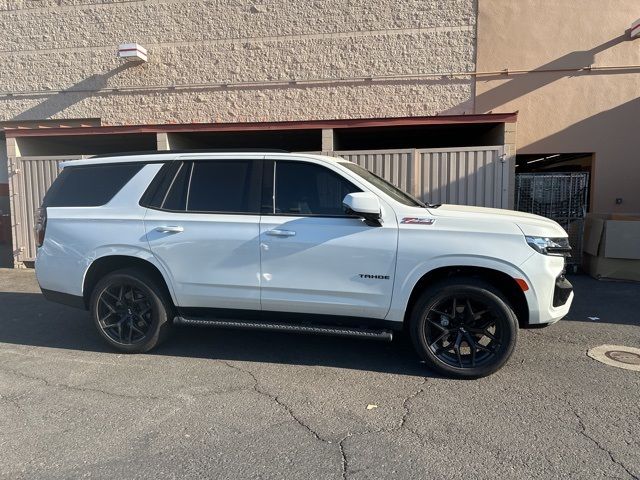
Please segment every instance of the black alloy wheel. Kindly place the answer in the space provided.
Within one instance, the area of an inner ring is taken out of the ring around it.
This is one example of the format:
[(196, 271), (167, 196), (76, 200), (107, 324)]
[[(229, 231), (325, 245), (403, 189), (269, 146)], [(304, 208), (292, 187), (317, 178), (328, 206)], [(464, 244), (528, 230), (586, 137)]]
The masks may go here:
[(145, 271), (137, 269), (126, 269), (110, 273), (100, 280), (93, 290), (90, 303), (92, 317), (99, 333), (111, 346), (123, 352), (132, 353), (147, 352), (159, 344), (167, 335), (172, 325), (174, 308), (163, 284), (156, 278)]
[(482, 299), (454, 295), (442, 300), (426, 313), (425, 334), (430, 349), (440, 360), (449, 365), (461, 368), (471, 368), (490, 362), (496, 356), (503, 341), (503, 317), (494, 313), (491, 305), (487, 305)]
[(476, 278), (456, 278), (442, 282), (427, 289), (416, 304), (411, 316), (411, 336), (417, 352), (432, 368), (445, 375), (460, 378), (475, 378), (485, 376), (496, 371), (506, 362), (513, 351), (517, 339), (518, 321), (512, 309), (499, 291), (489, 284)]
[(153, 306), (145, 292), (130, 283), (123, 282), (119, 284), (112, 284), (106, 287), (100, 294), (97, 307), (98, 322), (104, 333), (113, 341), (125, 345), (132, 345), (144, 341), (150, 330), (153, 320)]

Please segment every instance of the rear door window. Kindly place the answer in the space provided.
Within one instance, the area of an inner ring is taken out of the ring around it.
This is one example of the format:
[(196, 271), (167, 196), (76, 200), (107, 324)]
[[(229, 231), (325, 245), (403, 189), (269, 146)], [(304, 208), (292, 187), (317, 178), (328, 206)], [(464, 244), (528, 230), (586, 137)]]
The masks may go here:
[(187, 211), (199, 212), (234, 213), (260, 213), (260, 201), (261, 169), (262, 161), (246, 160), (213, 160), (194, 162), (188, 191), (186, 207)]
[(140, 171), (144, 164), (140, 163), (133, 164), (108, 164), (71, 166), (64, 168), (52, 185), (43, 199), (43, 207), (88, 207), (104, 205), (110, 201), (134, 175)]
[(262, 161), (254, 160), (204, 160), (176, 162), (173, 167), (163, 168), (141, 200), (141, 204), (153, 208), (172, 211), (186, 211), (196, 213), (237, 213), (241, 214), (260, 213)]

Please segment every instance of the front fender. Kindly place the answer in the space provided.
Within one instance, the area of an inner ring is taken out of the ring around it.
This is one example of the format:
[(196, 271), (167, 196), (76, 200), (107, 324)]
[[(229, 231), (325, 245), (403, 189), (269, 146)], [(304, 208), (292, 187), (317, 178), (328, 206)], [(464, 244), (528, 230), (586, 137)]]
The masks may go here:
[[(501, 272), (513, 278), (522, 278), (531, 286), (531, 280), (520, 267), (502, 259), (474, 254), (451, 254), (432, 258), (414, 265), (401, 278), (397, 278), (395, 283), (391, 306), (386, 320), (402, 322), (412, 293), (415, 287), (424, 276), (440, 268), (471, 267), (483, 268)], [(535, 300), (535, 294), (531, 288), (525, 294), (528, 304)]]

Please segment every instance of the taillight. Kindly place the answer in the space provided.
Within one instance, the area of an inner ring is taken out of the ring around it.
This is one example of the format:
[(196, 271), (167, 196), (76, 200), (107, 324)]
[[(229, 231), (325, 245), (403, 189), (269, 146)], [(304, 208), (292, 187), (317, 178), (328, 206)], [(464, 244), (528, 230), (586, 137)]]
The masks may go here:
[(46, 226), (47, 220), (46, 207), (41, 207), (37, 209), (35, 217), (35, 224), (36, 242), (38, 247), (42, 246), (45, 236)]

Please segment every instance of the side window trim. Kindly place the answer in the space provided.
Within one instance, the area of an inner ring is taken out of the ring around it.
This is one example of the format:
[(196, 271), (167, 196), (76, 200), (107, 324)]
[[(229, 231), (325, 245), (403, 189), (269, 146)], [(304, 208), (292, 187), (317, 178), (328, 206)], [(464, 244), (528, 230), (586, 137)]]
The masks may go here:
[(185, 212), (189, 212), (189, 203), (191, 190), (191, 186), (194, 168), (194, 162), (189, 162), (189, 167), (190, 169), (188, 178), (187, 183), (187, 188), (185, 204)]
[(271, 193), (272, 199), (272, 212), (275, 216), (276, 210), (276, 170), (277, 162), (273, 161), (273, 169), (272, 176), (273, 174), (272, 185)]
[(362, 191), (362, 189), (356, 185), (349, 179), (337, 171), (331, 169), (321, 164), (313, 162), (292, 160), (278, 159), (272, 160), (274, 165), (273, 176), (273, 208), (272, 213), (262, 213), (262, 215), (269, 216), (301, 217), (322, 218), (335, 218), (356, 219), (360, 219), (361, 217), (354, 215), (343, 214), (339, 215), (321, 214), (284, 213), (280, 212), (276, 212), (276, 204), (277, 192), (276, 188), (277, 176), (277, 166), (278, 162), (287, 163), (298, 163), (306, 165), (313, 165), (326, 170), (337, 176), (354, 187), (358, 191)]
[(178, 178), (180, 172), (181, 172), (182, 168), (184, 168), (185, 162), (181, 162), (180, 166), (179, 167), (174, 174), (172, 179), (171, 182), (166, 190), (162, 201), (160, 205), (160, 209), (164, 209), (164, 206), (168, 196), (175, 182), (176, 178)]
[(182, 163), (181, 161), (169, 161), (165, 162), (157, 162), (163, 164), (161, 168), (157, 173), (150, 183), (148, 187), (139, 200), (139, 205), (148, 208), (159, 209), (162, 205), (167, 192), (167, 183), (172, 182), (178, 171)]
[(266, 159), (262, 161), (262, 168), (260, 186), (261, 184), (260, 201), (260, 211), (261, 215), (269, 215), (275, 213), (275, 198), (274, 194), (275, 184), (275, 164), (274, 160)]

